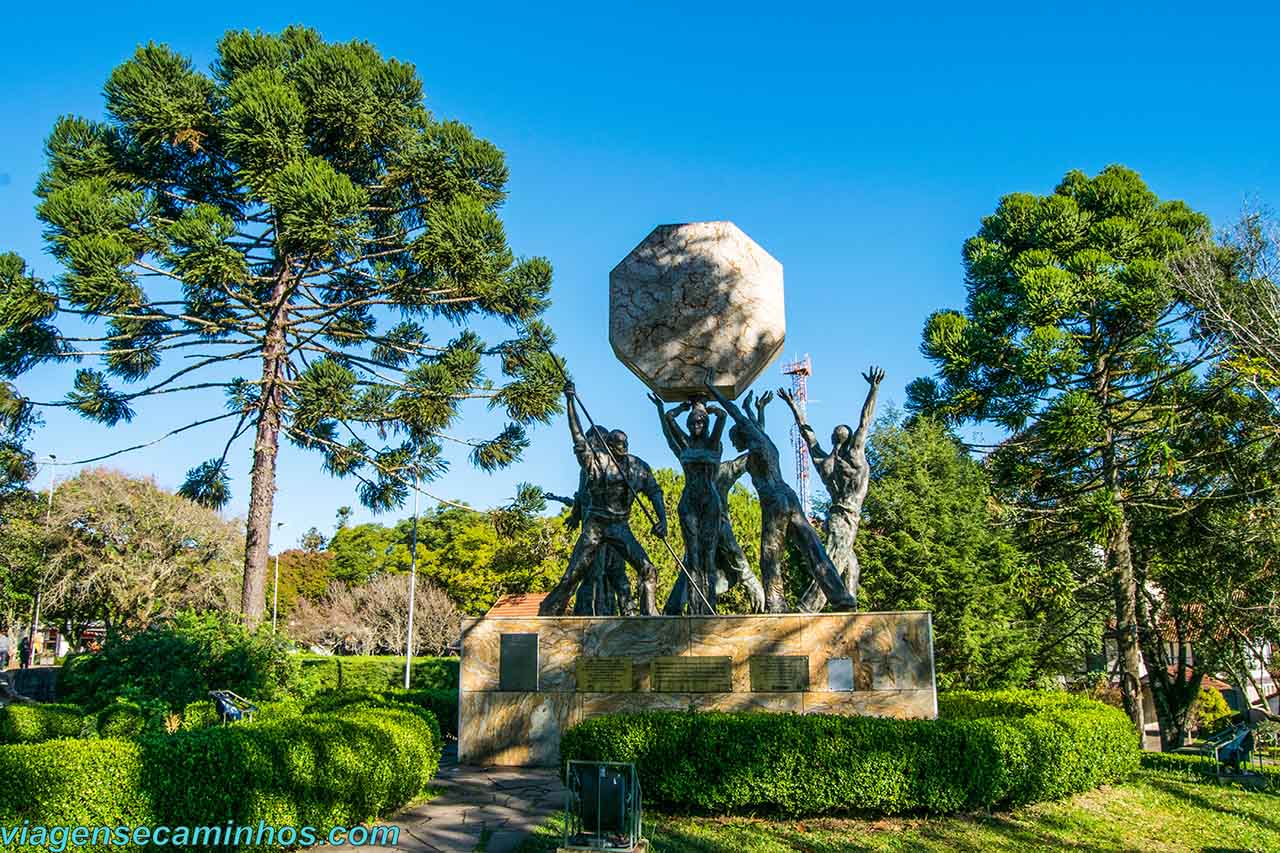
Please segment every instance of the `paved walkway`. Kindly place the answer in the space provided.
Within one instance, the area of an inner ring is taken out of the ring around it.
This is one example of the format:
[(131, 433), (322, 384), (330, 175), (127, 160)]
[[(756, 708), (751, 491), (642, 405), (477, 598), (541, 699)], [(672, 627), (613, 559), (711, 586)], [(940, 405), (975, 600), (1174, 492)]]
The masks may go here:
[[(511, 853), (531, 831), (564, 805), (564, 789), (555, 770), (548, 768), (481, 768), (458, 765), (456, 747), (455, 743), (447, 745), (439, 773), (431, 785), (440, 792), (432, 799), (402, 811), (391, 819), (378, 822), (401, 827), (399, 842), (395, 848), (376, 848), (414, 853), (469, 853), (474, 850), (489, 853)], [(328, 849), (338, 851), (367, 851), (372, 848), (337, 847)]]

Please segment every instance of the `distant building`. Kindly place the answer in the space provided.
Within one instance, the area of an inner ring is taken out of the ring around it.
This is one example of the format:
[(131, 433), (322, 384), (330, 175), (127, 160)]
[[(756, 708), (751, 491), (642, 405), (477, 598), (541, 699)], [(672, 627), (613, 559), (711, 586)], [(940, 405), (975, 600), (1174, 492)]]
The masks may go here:
[(548, 593), (542, 592), (540, 593), (523, 593), (506, 595), (498, 599), (485, 615), (485, 618), (498, 617), (508, 618), (513, 617), (535, 617), (543, 600), (547, 597)]

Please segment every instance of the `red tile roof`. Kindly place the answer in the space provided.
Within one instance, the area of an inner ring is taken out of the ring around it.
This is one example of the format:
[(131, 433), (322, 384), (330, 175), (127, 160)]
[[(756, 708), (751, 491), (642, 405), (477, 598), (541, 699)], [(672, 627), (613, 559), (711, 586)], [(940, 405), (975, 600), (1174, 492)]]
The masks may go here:
[(493, 617), (522, 617), (537, 616), (540, 604), (549, 593), (527, 593), (525, 594), (512, 594), (501, 597), (485, 614), (486, 618)]

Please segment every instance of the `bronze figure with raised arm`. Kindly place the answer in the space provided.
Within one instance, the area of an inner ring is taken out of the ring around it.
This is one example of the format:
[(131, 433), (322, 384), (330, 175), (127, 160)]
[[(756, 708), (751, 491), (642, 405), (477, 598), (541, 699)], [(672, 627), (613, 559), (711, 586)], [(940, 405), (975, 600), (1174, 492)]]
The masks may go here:
[[(625, 559), (617, 547), (607, 544), (598, 550), (595, 560), (577, 590), (574, 600), (573, 616), (607, 616), (622, 615), (624, 602), (631, 598), (630, 582), (627, 576)], [(572, 497), (562, 496), (548, 492), (543, 493), (544, 499), (559, 502), (571, 510), (564, 520), (565, 529), (572, 531), (580, 529), (586, 509), (587, 501), (585, 474), (581, 474), (576, 493)], [(588, 441), (602, 450), (608, 436), (607, 430), (597, 427), (587, 431)]]
[[(619, 429), (607, 433), (605, 448), (588, 442), (579, 422), (575, 402), (576, 391), (572, 382), (566, 382), (564, 389), (569, 426), (575, 453), (583, 474), (585, 501), (581, 530), (564, 575), (540, 605), (539, 615), (565, 615), (574, 592), (592, 567), (601, 548), (612, 545), (620, 551), (625, 561), (638, 572), (640, 597), (639, 612), (644, 615), (656, 614), (657, 570), (629, 527), (630, 510), (639, 492), (651, 501), (657, 519), (652, 529), (654, 535), (666, 537), (666, 515), (662, 492), (648, 465), (642, 460), (629, 454), (626, 434)], [(634, 615), (638, 608), (628, 593), (618, 590), (624, 615)]]
[[(658, 395), (650, 394), (649, 398), (657, 408), (662, 431), (671, 449), (680, 461), (684, 476), (684, 487), (677, 507), (685, 548), (685, 568), (693, 585), (684, 602), (690, 614), (710, 614), (715, 612), (717, 584), (716, 555), (726, 511), (716, 485), (721, 456), (725, 412), (717, 407), (708, 407), (699, 399), (683, 403), (668, 412)], [(686, 431), (680, 428), (677, 417), (685, 411), (689, 412)], [(664, 611), (670, 615), (673, 602), (670, 598)]]
[(771, 396), (767, 394), (757, 406), (756, 418), (745, 412), (708, 383), (708, 391), (735, 421), (728, 434), (736, 450), (748, 452), (747, 469), (760, 499), (762, 513), (761, 580), (764, 587), (766, 612), (786, 612), (786, 604), (780, 567), (788, 540), (798, 550), (812, 578), (824, 590), (834, 609), (849, 611), (856, 610), (856, 602), (844, 586), (819, 537), (803, 513), (799, 498), (783, 478), (778, 449), (762, 428), (763, 411)]
[[(783, 388), (777, 393), (790, 407), (800, 433), (806, 443), (815, 468), (831, 499), (827, 522), (827, 551), (840, 574), (846, 589), (857, 600), (860, 569), (854, 546), (859, 524), (861, 511), (869, 487), (869, 466), (865, 450), (867, 436), (874, 417), (878, 388), (885, 376), (883, 369), (873, 366), (861, 376), (870, 384), (856, 431), (841, 423), (833, 430), (831, 452), (823, 450), (814, 431), (791, 395)], [(808, 612), (820, 612), (828, 598), (815, 582), (809, 586), (801, 601), (801, 609)]]
[[(747, 463), (750, 454), (744, 452), (733, 458), (721, 462), (718, 468), (715, 484), (725, 510), (722, 520), (716, 553), (716, 565), (717, 573), (716, 588), (717, 598), (741, 583), (745, 588), (754, 613), (764, 612), (765, 602), (763, 587), (736, 538), (728, 512), (729, 494), (735, 484), (747, 471)], [(677, 578), (663, 611), (665, 615), (680, 615), (684, 610), (689, 590), (686, 574), (682, 573)], [(763, 407), (773, 395), (769, 392), (756, 404), (759, 422), (763, 427)], [(750, 410), (750, 394), (745, 405)]]

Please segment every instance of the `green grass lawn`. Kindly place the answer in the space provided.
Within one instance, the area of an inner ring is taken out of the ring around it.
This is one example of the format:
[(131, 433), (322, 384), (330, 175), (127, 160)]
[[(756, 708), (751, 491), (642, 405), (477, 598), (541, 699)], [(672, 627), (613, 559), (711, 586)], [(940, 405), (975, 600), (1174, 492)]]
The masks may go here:
[[(862, 851), (972, 851), (976, 853), (1035, 850), (1126, 851), (1280, 851), (1280, 793), (1253, 791), (1230, 785), (1221, 785), (1177, 771), (1144, 769), (1125, 785), (1104, 788), (1058, 802), (1040, 804), (1005, 813), (931, 818), (900, 818), (869, 820), (823, 818), (796, 820), (690, 817), (646, 813), (645, 833), (656, 851), (687, 851), (693, 853), (755, 853)], [(561, 822), (557, 819), (544, 827), (520, 848), (519, 853), (553, 852), (560, 842)]]

